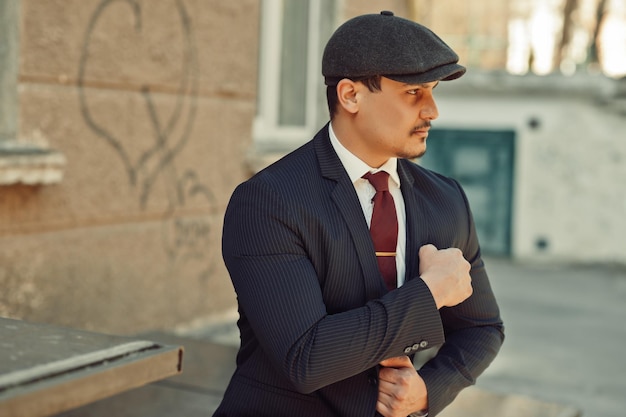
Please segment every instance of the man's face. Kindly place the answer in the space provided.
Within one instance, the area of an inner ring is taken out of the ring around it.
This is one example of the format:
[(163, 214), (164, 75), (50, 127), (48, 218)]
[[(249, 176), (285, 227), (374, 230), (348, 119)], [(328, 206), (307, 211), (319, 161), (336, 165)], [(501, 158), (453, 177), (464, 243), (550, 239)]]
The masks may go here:
[(433, 95), (433, 89), (437, 86), (438, 81), (415, 85), (406, 84), (382, 77), (381, 82), (381, 91), (369, 91), (366, 86), (361, 84), (359, 100), (359, 109), (355, 119), (356, 125), (363, 149), (371, 166), (381, 166), (389, 157), (407, 158), (411, 159), (422, 156), (426, 150), (426, 141), (430, 127), (430, 122), (438, 117), (438, 112)]

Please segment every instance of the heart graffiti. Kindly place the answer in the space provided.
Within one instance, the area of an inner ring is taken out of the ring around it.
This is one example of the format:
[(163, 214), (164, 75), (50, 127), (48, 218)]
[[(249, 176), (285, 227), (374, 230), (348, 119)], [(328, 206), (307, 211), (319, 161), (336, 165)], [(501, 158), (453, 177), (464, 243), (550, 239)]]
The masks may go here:
[[(78, 85), (81, 112), (86, 123), (93, 132), (111, 146), (124, 166), (130, 184), (139, 189), (139, 203), (141, 208), (145, 209), (153, 188), (159, 179), (165, 181), (168, 204), (162, 224), (162, 233), (164, 249), (173, 266), (178, 266), (182, 263), (199, 262), (200, 277), (205, 280), (213, 265), (213, 257), (209, 248), (216, 202), (211, 190), (200, 182), (192, 169), (186, 169), (179, 177), (175, 165), (175, 159), (189, 141), (196, 116), (198, 85), (196, 46), (193, 39), (190, 18), (181, 0), (172, 0), (182, 29), (182, 65), (173, 108), (167, 118), (163, 116), (155, 101), (154, 88), (147, 83), (137, 88), (130, 88), (132, 94), (137, 94), (144, 108), (142, 113), (146, 120), (129, 122), (150, 126), (147, 144), (143, 136), (139, 144), (119, 131), (120, 120), (106, 121), (92, 90), (100, 84), (88, 78), (89, 70), (98, 70), (97, 62), (99, 48), (93, 46), (95, 42), (100, 42), (112, 31), (107, 25), (116, 24), (119, 29), (120, 21), (110, 19), (121, 10), (111, 10), (113, 5), (128, 7), (131, 13), (131, 40), (151, 38), (143, 32), (147, 32), (146, 11), (142, 9), (140, 0), (104, 0), (99, 3), (88, 24), (79, 64)], [(178, 215), (188, 203), (196, 207), (210, 207), (209, 211), (197, 216)], [(157, 3), (145, 3), (155, 8)], [(131, 54), (130, 59), (138, 58)]]
[(93, 110), (87, 92), (89, 63), (93, 59), (91, 47), (96, 34), (107, 34), (107, 28), (100, 26), (107, 12), (113, 4), (120, 3), (129, 6), (133, 19), (134, 32), (140, 35), (145, 24), (142, 19), (142, 10), (140, 0), (104, 0), (98, 6), (89, 22), (82, 49), (79, 68), (78, 81), (80, 106), (83, 117), (89, 127), (95, 134), (103, 139), (114, 149), (124, 166), (131, 184), (140, 188), (140, 207), (145, 208), (148, 198), (157, 179), (165, 170), (169, 170), (170, 176), (175, 177), (173, 163), (175, 158), (189, 141), (196, 114), (198, 85), (196, 47), (192, 36), (190, 18), (180, 0), (174, 1), (182, 30), (183, 50), (182, 69), (176, 93), (177, 98), (173, 109), (167, 120), (162, 120), (157, 111), (150, 85), (141, 85), (138, 92), (142, 97), (153, 134), (153, 142), (141, 151), (138, 157), (133, 158), (126, 146), (129, 141), (123, 140), (119, 133), (115, 133), (115, 124), (98, 120), (98, 111)]

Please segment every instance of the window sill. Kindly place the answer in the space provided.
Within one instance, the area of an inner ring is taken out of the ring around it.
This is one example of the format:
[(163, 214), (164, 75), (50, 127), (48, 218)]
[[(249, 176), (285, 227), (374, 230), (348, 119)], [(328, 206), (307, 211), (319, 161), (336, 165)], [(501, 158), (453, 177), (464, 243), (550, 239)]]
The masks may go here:
[(64, 156), (61, 152), (38, 146), (8, 141), (10, 142), (0, 142), (0, 186), (7, 186), (17, 184), (21, 184), (33, 186), (40, 185), (56, 184), (62, 181), (64, 169), (66, 161)]

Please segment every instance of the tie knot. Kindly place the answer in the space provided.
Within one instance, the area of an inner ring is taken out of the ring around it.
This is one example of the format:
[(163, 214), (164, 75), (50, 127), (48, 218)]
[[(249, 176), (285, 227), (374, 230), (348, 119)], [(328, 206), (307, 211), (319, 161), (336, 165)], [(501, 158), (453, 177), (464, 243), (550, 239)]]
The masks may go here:
[(370, 182), (377, 192), (384, 191), (388, 191), (389, 187), (388, 186), (388, 182), (389, 174), (384, 171), (380, 171), (374, 174), (367, 172), (362, 178), (366, 179)]

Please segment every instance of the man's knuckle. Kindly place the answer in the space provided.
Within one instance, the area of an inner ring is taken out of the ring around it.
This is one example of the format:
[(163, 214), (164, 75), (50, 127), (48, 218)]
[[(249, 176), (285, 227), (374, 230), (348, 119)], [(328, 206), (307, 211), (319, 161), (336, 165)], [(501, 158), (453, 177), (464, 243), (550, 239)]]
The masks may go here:
[(393, 411), (395, 411), (400, 410), (401, 406), (401, 402), (399, 401), (392, 401), (389, 405), (388, 403), (388, 408)]

